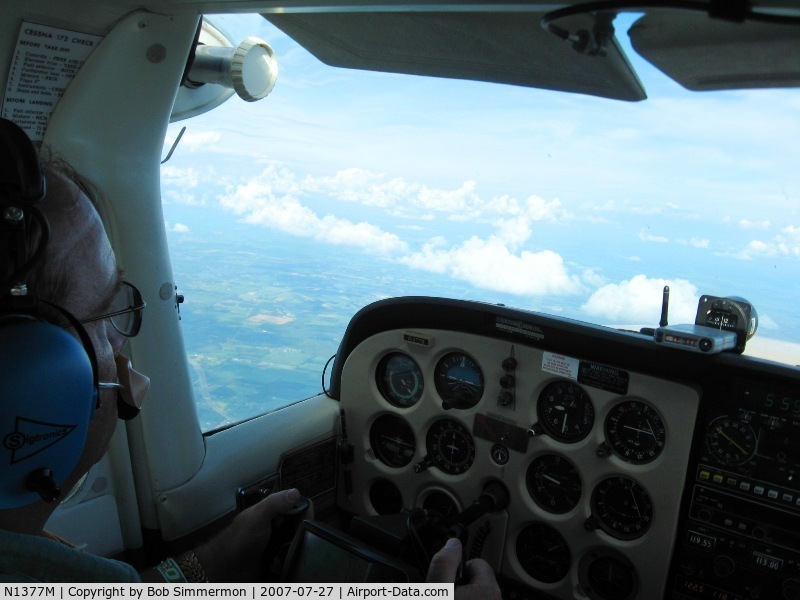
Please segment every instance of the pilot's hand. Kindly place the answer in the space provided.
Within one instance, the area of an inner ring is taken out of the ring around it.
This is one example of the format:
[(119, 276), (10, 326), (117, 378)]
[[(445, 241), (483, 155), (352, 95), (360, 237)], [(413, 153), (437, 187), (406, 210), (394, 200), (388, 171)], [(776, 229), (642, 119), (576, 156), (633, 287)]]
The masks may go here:
[[(204, 544), (194, 550), (210, 582), (234, 582), (257, 581), (263, 578), (263, 556), (272, 532), (272, 522), (275, 517), (290, 512), (302, 497), (297, 489), (274, 492), (261, 501), (238, 514), (228, 527)], [(313, 518), (313, 507), (310, 507), (304, 518)]]
[[(460, 600), (501, 600), (501, 593), (493, 571), (487, 562), (481, 559), (474, 559), (466, 562), (466, 584), (455, 586), (455, 599)], [(451, 538), (440, 551), (435, 554), (431, 561), (426, 579), (427, 583), (447, 583), (454, 582), (461, 562), (462, 554), (462, 544), (457, 538)]]

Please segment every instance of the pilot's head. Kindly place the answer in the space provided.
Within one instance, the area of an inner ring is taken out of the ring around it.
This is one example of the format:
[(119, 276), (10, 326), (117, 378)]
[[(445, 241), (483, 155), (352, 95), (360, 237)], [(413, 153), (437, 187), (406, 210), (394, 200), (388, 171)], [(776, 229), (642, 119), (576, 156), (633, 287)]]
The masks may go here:
[[(108, 312), (122, 281), (115, 257), (99, 216), (92, 203), (79, 186), (66, 175), (67, 170), (51, 167), (45, 169), (47, 186), (46, 196), (37, 204), (50, 225), (50, 238), (44, 256), (30, 276), (29, 289), (33, 296), (62, 307), (80, 321)], [(101, 390), (99, 407), (89, 425), (86, 446), (74, 474), (75, 481), (103, 456), (115, 427), (117, 414), (115, 390)], [(117, 382), (115, 355), (126, 340), (111, 325), (107, 318), (83, 324), (97, 357), (99, 381)], [(63, 484), (63, 489), (68, 489), (73, 482), (72, 477)]]
[[(69, 168), (55, 161), (44, 168), (46, 179), (46, 195), (36, 205), (49, 224), (50, 235), (43, 255), (28, 274), (27, 282), (30, 295), (41, 301), (39, 312), (50, 321), (60, 324), (77, 338), (82, 339), (74, 323), (70, 325), (64, 310), (82, 324), (84, 348), (90, 345), (97, 362), (97, 376), (100, 383), (99, 400), (87, 428), (85, 444), (77, 449), (75, 466), (65, 480), (59, 480), (62, 493), (70, 490), (91, 467), (104, 455), (116, 426), (118, 416), (129, 417), (137, 412), (144, 395), (130, 391), (145, 392), (149, 380), (133, 371), (127, 358), (121, 355), (120, 351), (128, 336), (136, 334), (141, 318), (141, 300), (131, 303), (131, 296), (138, 295), (129, 284), (123, 282), (121, 271), (117, 267), (115, 255), (95, 207)], [(13, 509), (4, 515), (0, 512), (0, 527), (31, 533), (39, 531), (57, 503), (43, 501)], [(106, 315), (130, 306), (139, 306), (139, 311), (128, 311), (111, 319)], [(59, 401), (59, 380), (48, 382), (54, 391), (53, 401)], [(45, 365), (41, 377), (48, 380)], [(46, 303), (58, 306), (63, 310), (53, 309)], [(121, 392), (117, 389), (121, 383), (125, 389)]]

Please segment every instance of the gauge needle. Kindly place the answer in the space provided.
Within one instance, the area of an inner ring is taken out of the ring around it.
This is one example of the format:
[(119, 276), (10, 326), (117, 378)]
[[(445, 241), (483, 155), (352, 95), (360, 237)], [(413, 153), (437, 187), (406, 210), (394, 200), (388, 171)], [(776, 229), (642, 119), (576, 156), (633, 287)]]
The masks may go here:
[(653, 436), (653, 432), (651, 431), (646, 430), (626, 425), (625, 424), (624, 428), (635, 431), (640, 433), (647, 434)]
[(556, 478), (546, 474), (542, 476), (544, 477), (543, 478), (548, 480), (556, 484), (557, 485), (561, 485), (561, 482), (557, 479)]
[(632, 488), (630, 491), (632, 499), (633, 499), (633, 503), (637, 513), (637, 515), (641, 516), (641, 512), (636, 501), (635, 493), (634, 495)]
[(722, 431), (721, 427), (717, 427), (716, 432), (718, 433), (743, 453), (747, 454), (747, 451), (743, 448), (734, 440), (723, 431)]
[(567, 429), (568, 416), (566, 413), (565, 415), (562, 427), (562, 433), (565, 433)]

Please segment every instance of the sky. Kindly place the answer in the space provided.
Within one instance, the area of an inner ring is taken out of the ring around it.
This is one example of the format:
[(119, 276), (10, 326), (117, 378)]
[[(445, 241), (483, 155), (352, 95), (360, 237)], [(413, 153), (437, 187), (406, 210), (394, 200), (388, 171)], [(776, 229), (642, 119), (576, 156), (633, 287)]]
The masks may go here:
[[(689, 93), (630, 52), (629, 56), (650, 97), (641, 104), (509, 86), (360, 72), (327, 67), (257, 16), (243, 25), (231, 16), (216, 19), (235, 41), (257, 34), (275, 49), (279, 66), (278, 82), (268, 98), (252, 104), (234, 98), (205, 115), (170, 125), (164, 155), (182, 126), (188, 127), (172, 159), (162, 167), (163, 195), (170, 236), (192, 232), (191, 215), (222, 211), (266, 232), (278, 231), (334, 251), (341, 248), (374, 258), (375, 264), (448, 279), (471, 296), (603, 324), (657, 324), (664, 284), (671, 288), (670, 322), (693, 323), (699, 294), (744, 296), (758, 308), (761, 336), (800, 344), (800, 317), (793, 308), (800, 289), (800, 94), (791, 90), (754, 90), (717, 93)], [(781, 346), (786, 361), (800, 362), (799, 346)]]

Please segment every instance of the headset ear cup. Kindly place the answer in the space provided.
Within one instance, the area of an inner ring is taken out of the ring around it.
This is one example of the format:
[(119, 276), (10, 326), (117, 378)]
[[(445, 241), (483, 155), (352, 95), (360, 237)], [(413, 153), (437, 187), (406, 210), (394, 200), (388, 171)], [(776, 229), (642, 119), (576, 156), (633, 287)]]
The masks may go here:
[(42, 496), (25, 485), (26, 480), (32, 472), (48, 469), (56, 486), (60, 486), (75, 468), (85, 445), (89, 423), (94, 414), (98, 394), (92, 362), (83, 344), (59, 326), (44, 322), (26, 320), (3, 325), (0, 329), (0, 509), (16, 508), (41, 500)]

